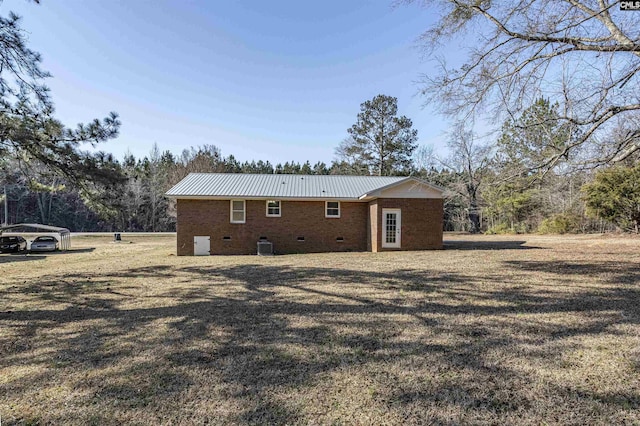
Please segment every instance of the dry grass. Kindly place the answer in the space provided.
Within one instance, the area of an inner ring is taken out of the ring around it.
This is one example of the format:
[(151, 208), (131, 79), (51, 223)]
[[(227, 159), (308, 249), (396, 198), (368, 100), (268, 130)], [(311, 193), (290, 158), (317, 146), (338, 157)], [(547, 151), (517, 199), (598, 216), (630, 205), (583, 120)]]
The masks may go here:
[(174, 238), (154, 237), (135, 239), (133, 244), (111, 244), (108, 239), (82, 238), (73, 241), (77, 250), (62, 255), (0, 256), (0, 413), (3, 424), (209, 424), (332, 424), (640, 424), (640, 239), (617, 237), (456, 237), (445, 251), (298, 255), (271, 257), (174, 257)]

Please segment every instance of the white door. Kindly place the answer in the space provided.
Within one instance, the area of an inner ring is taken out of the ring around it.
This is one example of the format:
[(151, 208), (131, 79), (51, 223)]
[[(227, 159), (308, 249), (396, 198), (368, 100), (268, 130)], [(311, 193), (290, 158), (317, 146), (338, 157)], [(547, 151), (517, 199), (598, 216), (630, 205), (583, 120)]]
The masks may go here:
[(210, 236), (194, 236), (194, 255), (199, 256), (206, 255), (210, 255)]
[(401, 248), (401, 209), (382, 209), (382, 248)]

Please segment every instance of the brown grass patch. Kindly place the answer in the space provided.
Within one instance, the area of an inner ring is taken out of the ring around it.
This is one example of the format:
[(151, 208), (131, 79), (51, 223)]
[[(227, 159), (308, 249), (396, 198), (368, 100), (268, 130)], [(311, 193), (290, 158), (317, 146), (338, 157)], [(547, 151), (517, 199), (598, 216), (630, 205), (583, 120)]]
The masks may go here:
[(294, 255), (270, 257), (174, 257), (174, 237), (135, 238), (132, 244), (113, 244), (106, 238), (77, 238), (72, 252), (49, 255), (0, 256), (0, 415), (4, 424), (122, 424), (264, 423), (437, 424), (640, 424), (640, 238), (588, 236), (554, 237), (546, 236), (486, 237), (453, 236), (444, 251)]

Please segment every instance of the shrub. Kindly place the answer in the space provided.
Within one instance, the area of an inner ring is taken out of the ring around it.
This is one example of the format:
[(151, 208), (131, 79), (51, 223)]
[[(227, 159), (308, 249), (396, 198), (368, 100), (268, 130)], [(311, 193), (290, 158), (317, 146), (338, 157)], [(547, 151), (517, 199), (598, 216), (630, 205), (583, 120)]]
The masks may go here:
[(516, 224), (512, 227), (504, 222), (488, 229), (485, 233), (489, 235), (502, 234), (521, 234), (527, 232), (526, 225), (521, 223)]
[(556, 234), (575, 233), (579, 231), (580, 227), (580, 219), (577, 215), (566, 213), (556, 214), (543, 220), (538, 227), (538, 233), (543, 234)]
[(586, 203), (587, 213), (594, 217), (602, 218), (613, 223), (623, 230), (640, 232), (640, 163), (634, 167), (614, 167), (599, 171), (592, 182), (583, 186), (582, 190)]

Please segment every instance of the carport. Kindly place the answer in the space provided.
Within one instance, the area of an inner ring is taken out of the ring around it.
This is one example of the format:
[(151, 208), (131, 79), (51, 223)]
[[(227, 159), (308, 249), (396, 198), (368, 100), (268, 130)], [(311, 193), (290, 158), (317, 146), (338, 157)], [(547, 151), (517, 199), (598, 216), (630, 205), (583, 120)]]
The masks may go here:
[[(17, 235), (21, 233), (50, 235), (51, 234), (57, 234), (60, 242), (60, 250), (67, 250), (71, 248), (71, 237), (69, 229), (47, 225), (22, 223), (23, 224), (17, 224), (0, 226), (0, 236), (8, 232), (11, 235), (15, 234)], [(35, 229), (35, 232), (25, 231), (17, 232), (22, 229)]]

